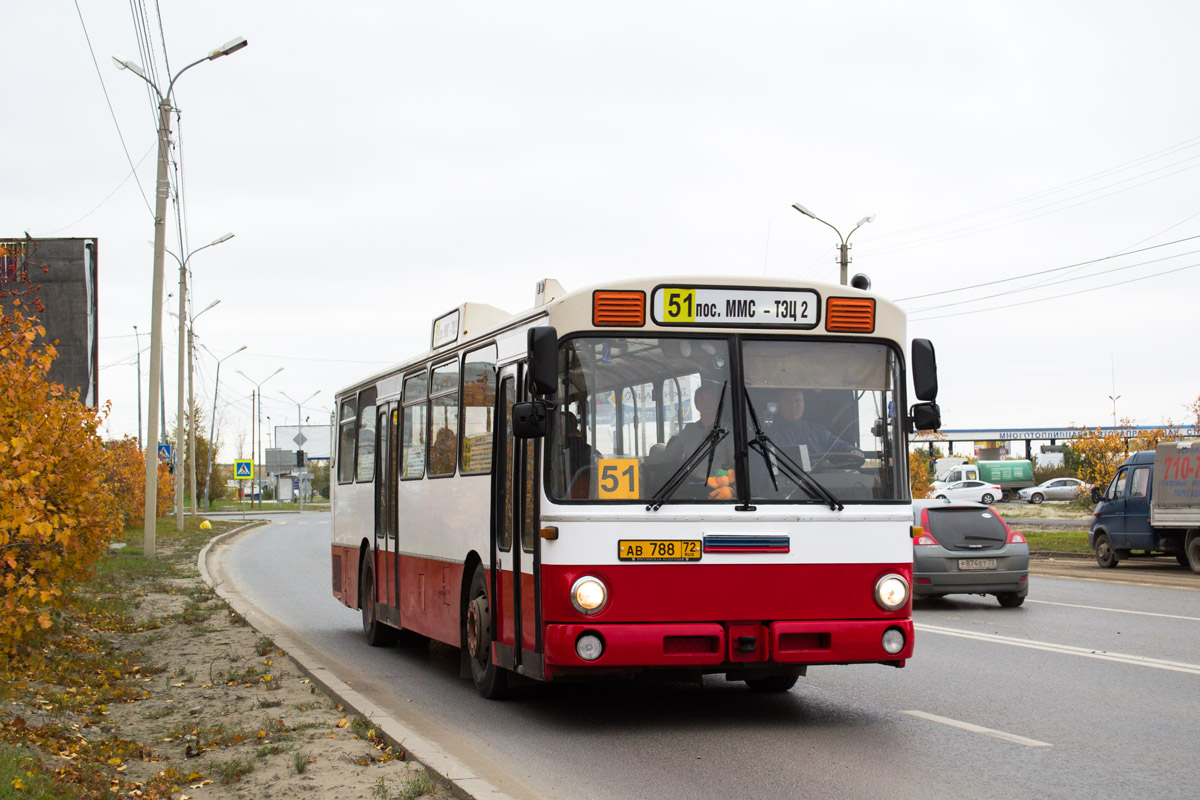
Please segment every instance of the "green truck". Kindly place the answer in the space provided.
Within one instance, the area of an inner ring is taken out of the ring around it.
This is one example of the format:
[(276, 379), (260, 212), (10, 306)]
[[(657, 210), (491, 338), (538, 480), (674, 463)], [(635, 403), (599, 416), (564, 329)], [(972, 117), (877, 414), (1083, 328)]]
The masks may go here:
[(951, 468), (939, 475), (932, 485), (933, 489), (940, 489), (960, 481), (977, 480), (1000, 486), (1002, 491), (1002, 500), (1007, 501), (1015, 498), (1019, 489), (1034, 486), (1033, 463), (1028, 460), (1002, 460), (998, 461), (980, 461), (974, 464), (961, 464)]

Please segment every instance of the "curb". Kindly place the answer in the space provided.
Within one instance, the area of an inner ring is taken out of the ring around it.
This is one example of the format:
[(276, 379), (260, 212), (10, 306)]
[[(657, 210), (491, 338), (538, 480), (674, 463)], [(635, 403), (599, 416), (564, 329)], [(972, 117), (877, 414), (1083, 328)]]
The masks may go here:
[(406, 760), (415, 761), (423, 766), (456, 796), (465, 800), (516, 800), (483, 778), (475, 776), (473, 770), (438, 745), (411, 730), (360, 693), (343, 682), (328, 668), (287, 635), (276, 628), (273, 620), (216, 581), (208, 569), (207, 560), (212, 549), (239, 534), (264, 525), (271, 525), (271, 521), (257, 520), (214, 537), (198, 554), (198, 567), (202, 580), (254, 629), (263, 634), (271, 636), (277, 648), (282, 649), (304, 674), (348, 709), (370, 720), (390, 744), (404, 752)]

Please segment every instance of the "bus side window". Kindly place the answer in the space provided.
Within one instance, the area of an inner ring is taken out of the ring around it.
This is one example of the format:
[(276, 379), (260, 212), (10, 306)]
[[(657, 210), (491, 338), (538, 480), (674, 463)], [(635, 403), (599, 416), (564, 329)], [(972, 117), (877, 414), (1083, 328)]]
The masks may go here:
[(497, 349), (494, 344), (466, 354), (464, 361), (463, 382), (463, 430), (460, 459), (462, 474), (487, 474), (491, 472), (496, 384), (496, 371)]
[(357, 405), (355, 398), (352, 397), (342, 400), (340, 409), (338, 449), (337, 454), (337, 481), (343, 484), (352, 482), (354, 477), (354, 471), (356, 444)]
[(361, 391), (359, 397), (359, 412), (357, 438), (357, 467), (356, 482), (370, 482), (374, 480), (375, 466), (375, 423), (377, 390), (373, 388)]
[(459, 410), (459, 393), (458, 388), (459, 366), (457, 360), (433, 368), (429, 403), (430, 413), (430, 445), (428, 465), (429, 477), (448, 476), (453, 475), (456, 469)]
[(418, 479), (424, 476), (426, 419), (427, 375), (423, 372), (407, 377), (404, 382), (403, 402), (403, 413), (400, 448), (400, 478), (405, 479)]

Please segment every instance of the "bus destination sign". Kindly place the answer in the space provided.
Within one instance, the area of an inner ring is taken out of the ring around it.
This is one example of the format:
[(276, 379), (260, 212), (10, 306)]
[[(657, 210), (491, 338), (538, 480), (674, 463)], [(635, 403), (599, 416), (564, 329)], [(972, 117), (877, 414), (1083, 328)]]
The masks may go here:
[(792, 289), (661, 286), (654, 290), (651, 303), (654, 322), (660, 325), (779, 327), (809, 329), (817, 327), (819, 319), (820, 299), (815, 291)]

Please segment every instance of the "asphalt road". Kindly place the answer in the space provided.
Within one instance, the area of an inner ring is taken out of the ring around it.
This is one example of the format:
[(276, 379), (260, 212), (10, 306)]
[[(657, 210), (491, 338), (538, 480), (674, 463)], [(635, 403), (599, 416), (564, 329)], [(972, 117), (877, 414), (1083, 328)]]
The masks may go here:
[(795, 798), (799, 797), (886, 798), (1136, 797), (1193, 798), (1200, 743), (1196, 734), (1200, 697), (1200, 578), (1176, 566), (1168, 586), (1149, 580), (1096, 580), (1161, 572), (1164, 565), (1127, 563), (1103, 573), (1089, 561), (1071, 562), (1063, 576), (1036, 573), (1025, 606), (1002, 610), (993, 598), (965, 596), (919, 602), (915, 614), (918, 630), (915, 656), (903, 670), (868, 665), (816, 667), (787, 695), (758, 696), (716, 677), (699, 684), (600, 683), (531, 685), (506, 702), (485, 702), (459, 674), (458, 650), (438, 645), (410, 650), (369, 648), (362, 638), (358, 614), (333, 600), (329, 586), (329, 514), (282, 515), (274, 525), (249, 532), (215, 551), (222, 577), (347, 682), (420, 735), (439, 744), (504, 793), (517, 798)]

